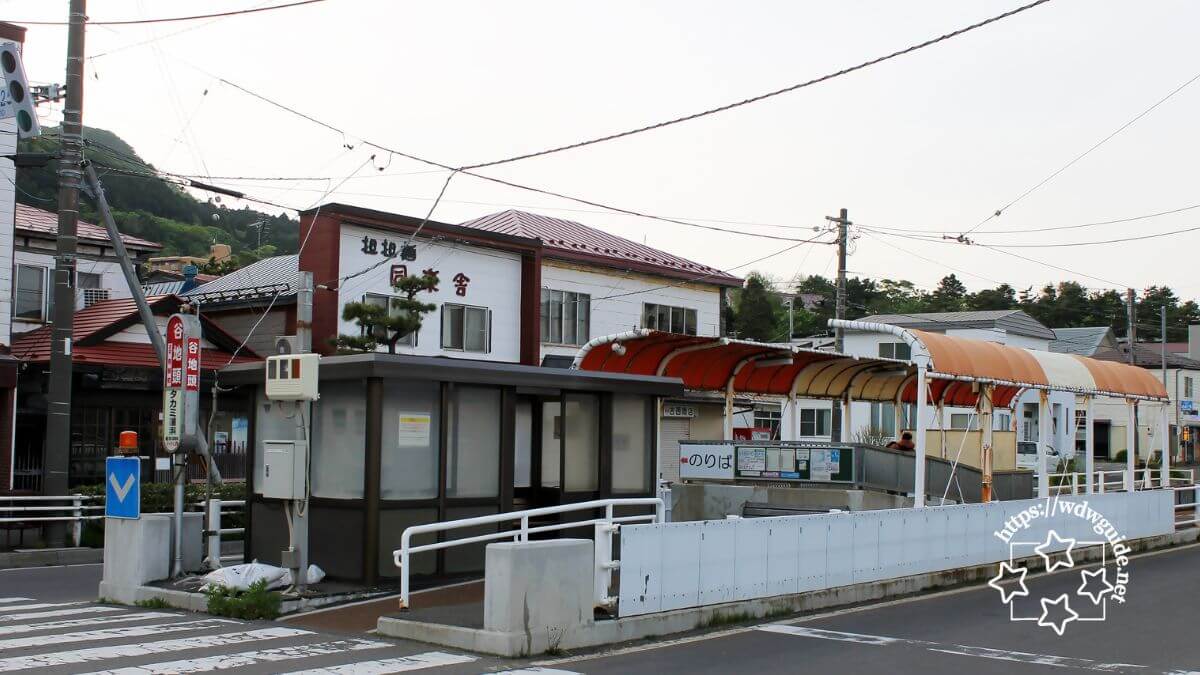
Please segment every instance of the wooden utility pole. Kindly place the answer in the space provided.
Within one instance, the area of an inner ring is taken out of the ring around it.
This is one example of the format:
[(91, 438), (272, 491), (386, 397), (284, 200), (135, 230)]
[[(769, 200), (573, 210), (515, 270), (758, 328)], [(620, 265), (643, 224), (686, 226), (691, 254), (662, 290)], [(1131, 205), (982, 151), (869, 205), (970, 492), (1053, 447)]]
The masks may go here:
[[(842, 208), (838, 217), (826, 217), (829, 222), (836, 223), (838, 248), (838, 264), (835, 300), (835, 318), (841, 320), (846, 319), (846, 272), (848, 241), (848, 227), (850, 223), (847, 209)], [(841, 433), (843, 427), (849, 424), (843, 424), (843, 417), (849, 414), (848, 408), (844, 409), (844, 404), (840, 402), (834, 402), (831, 412), (831, 437), (833, 441), (849, 442), (848, 434)], [(838, 325), (835, 329), (835, 352), (844, 353), (844, 341), (845, 329)]]
[[(86, 0), (70, 0), (68, 46), (66, 69), (66, 94), (61, 131), (61, 153), (58, 159), (58, 225), (53, 296), (54, 301), (47, 417), (47, 427), (43, 469), (43, 495), (63, 495), (67, 494), (71, 431), (71, 407), (73, 366), (71, 352), (75, 303), (75, 288), (79, 195), (82, 179), (82, 118), (85, 42)], [(66, 531), (65, 527), (52, 528), (48, 537), (52, 544), (63, 545)]]
[(1129, 288), (1126, 295), (1127, 309), (1127, 339), (1129, 347), (1128, 356), (1128, 361), (1130, 365), (1135, 365), (1134, 350), (1134, 346), (1136, 342), (1136, 318), (1135, 289)]

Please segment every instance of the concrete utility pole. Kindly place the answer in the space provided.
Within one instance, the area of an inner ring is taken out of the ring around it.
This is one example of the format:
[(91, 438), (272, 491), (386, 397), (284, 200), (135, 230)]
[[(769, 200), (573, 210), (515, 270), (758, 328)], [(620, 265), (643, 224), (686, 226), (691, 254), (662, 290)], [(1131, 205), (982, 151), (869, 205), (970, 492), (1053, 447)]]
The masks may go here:
[[(305, 487), (303, 496), (294, 502), (291, 510), (292, 518), (292, 539), (291, 546), (295, 554), (290, 561), (293, 574), (293, 583), (296, 593), (302, 595), (307, 588), (307, 571), (309, 564), (309, 523), (308, 519), (309, 487), (311, 479), (308, 475), (309, 467), (305, 466)], [(300, 271), (297, 293), (296, 333), (298, 340), (299, 353), (307, 353), (312, 351), (312, 327), (314, 282), (313, 273), (309, 271)], [(294, 403), (301, 409), (302, 413), (298, 418), (297, 441), (303, 441), (308, 447), (305, 457), (311, 457), (312, 449), (311, 431), (313, 404), (308, 401), (298, 401)]]
[[(836, 285), (835, 308), (835, 318), (841, 320), (846, 319), (846, 271), (848, 240), (848, 227), (850, 223), (847, 209), (841, 208), (838, 218), (826, 216), (827, 220), (836, 224), (838, 236), (838, 265)], [(831, 412), (831, 436), (833, 441), (848, 441), (848, 434), (840, 433), (844, 425), (841, 418), (849, 413), (839, 402), (834, 402)], [(844, 340), (845, 330), (839, 324), (835, 329), (835, 352), (844, 353)]]
[[(71, 351), (75, 302), (75, 284), (79, 190), (82, 178), (82, 148), (83, 65), (85, 49), (86, 0), (70, 0), (68, 46), (65, 81), (67, 88), (61, 134), (61, 154), (58, 160), (59, 199), (58, 204), (58, 225), (53, 294), (54, 307), (51, 345), (50, 378), (47, 405), (47, 428), (44, 456), (43, 494), (62, 495), (67, 494), (71, 430), (71, 408), (73, 365)], [(48, 538), (53, 545), (63, 545), (66, 532), (65, 525), (50, 528)]]

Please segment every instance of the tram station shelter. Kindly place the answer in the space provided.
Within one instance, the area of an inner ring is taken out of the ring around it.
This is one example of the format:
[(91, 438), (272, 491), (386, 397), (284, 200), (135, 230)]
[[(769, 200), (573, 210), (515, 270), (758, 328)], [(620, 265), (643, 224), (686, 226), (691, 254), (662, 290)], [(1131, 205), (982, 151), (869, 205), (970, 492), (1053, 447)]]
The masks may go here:
[[(1132, 420), (1139, 404), (1159, 404), (1163, 430), (1170, 398), (1159, 380), (1142, 368), (1075, 355), (1039, 351), (878, 323), (833, 320), (830, 327), (890, 334), (911, 346), (911, 360), (864, 357), (791, 346), (720, 338), (679, 335), (642, 329), (594, 339), (579, 350), (572, 367), (583, 371), (679, 378), (687, 390), (717, 392), (725, 396), (724, 439), (733, 440), (733, 399), (740, 394), (780, 397), (783, 401), (783, 429), (796, 430), (797, 399), (828, 399), (842, 402), (842, 438), (849, 438), (851, 401), (890, 402), (898, 412), (904, 403), (916, 403), (918, 420), (926, 420), (933, 405), (975, 408), (978, 412), (984, 500), (990, 502), (992, 469), (992, 410), (1009, 407), (1024, 390), (1042, 391), (1037, 473), (1038, 497), (1049, 495), (1048, 455), (1049, 409), (1044, 392), (1073, 392), (1085, 405), (1090, 429), (1092, 398), (1109, 397), (1125, 400)], [(916, 434), (914, 498), (917, 507), (925, 505), (926, 434)], [(1133, 490), (1135, 454), (1129, 452), (1125, 488)], [(1092, 492), (1092, 454), (1090, 446), (1086, 454), (1086, 491)], [(1164, 485), (1169, 475), (1168, 458), (1163, 454), (1162, 474)]]
[[(679, 379), (639, 374), (592, 372), (490, 361), (375, 353), (321, 358), (319, 369), (319, 399), (312, 404), (310, 449), (309, 560), (323, 568), (332, 579), (372, 585), (399, 574), (391, 556), (409, 526), (610, 497), (646, 497), (654, 494), (655, 400), (684, 393)], [(297, 439), (296, 405), (268, 400), (264, 392), (265, 370), (262, 363), (230, 366), (220, 372), (222, 386), (235, 386), (253, 402), (249, 417), (254, 450), (247, 473), (247, 558), (277, 564), (289, 541), (282, 501), (264, 498), (261, 485), (264, 441)], [(484, 545), (450, 548), (414, 558), (414, 574), (444, 577), (483, 570)], [(464, 530), (454, 536), (475, 536), (482, 531)], [(416, 536), (415, 544), (431, 543)]]

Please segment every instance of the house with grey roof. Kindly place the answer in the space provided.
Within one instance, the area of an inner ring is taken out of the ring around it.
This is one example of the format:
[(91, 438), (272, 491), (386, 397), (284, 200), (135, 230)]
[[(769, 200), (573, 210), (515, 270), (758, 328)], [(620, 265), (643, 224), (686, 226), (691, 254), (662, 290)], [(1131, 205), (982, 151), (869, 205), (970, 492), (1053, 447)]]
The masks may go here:
[(1050, 351), (1087, 356), (1093, 356), (1098, 352), (1118, 349), (1118, 341), (1111, 327), (1105, 326), (1091, 327), (1053, 328), (1056, 337), (1050, 344)]
[(292, 254), (265, 258), (182, 293), (182, 297), (199, 306), (202, 313), (210, 317), (226, 331), (240, 340), (248, 340), (245, 345), (258, 354), (274, 354), (276, 337), (295, 334), (295, 307), (299, 276), (298, 255)]

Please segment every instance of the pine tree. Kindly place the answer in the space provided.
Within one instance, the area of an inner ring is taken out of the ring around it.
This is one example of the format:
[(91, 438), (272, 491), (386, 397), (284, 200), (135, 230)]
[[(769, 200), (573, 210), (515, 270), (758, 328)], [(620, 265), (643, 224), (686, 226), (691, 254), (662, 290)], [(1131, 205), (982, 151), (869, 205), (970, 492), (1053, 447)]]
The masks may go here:
[(360, 336), (340, 334), (333, 342), (339, 353), (374, 352), (380, 344), (386, 345), (390, 354), (394, 354), (397, 343), (406, 336), (420, 330), (424, 315), (434, 310), (437, 305), (416, 300), (418, 293), (435, 291), (439, 282), (436, 275), (404, 276), (395, 282), (393, 287), (402, 296), (390, 298), (387, 305), (364, 302), (350, 302), (343, 307), (342, 318), (347, 321), (354, 321), (360, 328)]

